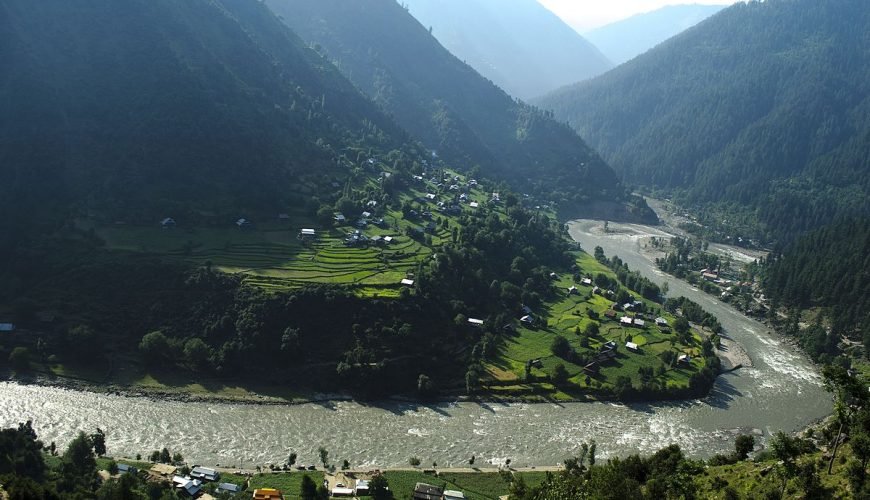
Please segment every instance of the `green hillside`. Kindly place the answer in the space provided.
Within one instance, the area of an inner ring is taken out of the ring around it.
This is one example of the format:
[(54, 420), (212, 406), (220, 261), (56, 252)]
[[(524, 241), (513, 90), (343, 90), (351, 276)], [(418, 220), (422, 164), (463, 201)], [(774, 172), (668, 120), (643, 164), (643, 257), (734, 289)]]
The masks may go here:
[(676, 192), (684, 204), (708, 206), (716, 203), (722, 227), (743, 219), (751, 221), (743, 235), (764, 240), (785, 240), (849, 214), (868, 214), (868, 165), (870, 137), (870, 50), (870, 12), (861, 0), (774, 0), (735, 4), (680, 35), (601, 77), (556, 91), (538, 103), (575, 127), (630, 183)]
[[(442, 159), (453, 165), (479, 166), (485, 176), (509, 181), (514, 190), (558, 202), (561, 217), (591, 212), (590, 201), (599, 200), (624, 202), (629, 199), (608, 165), (568, 127), (553, 120), (551, 116), (514, 99), (448, 52), (425, 28), (397, 3), (392, 1), (288, 0), (270, 0), (267, 4), (292, 28), (338, 66), (357, 86)], [(615, 205), (608, 217), (655, 220), (655, 216), (640, 201), (628, 211)]]

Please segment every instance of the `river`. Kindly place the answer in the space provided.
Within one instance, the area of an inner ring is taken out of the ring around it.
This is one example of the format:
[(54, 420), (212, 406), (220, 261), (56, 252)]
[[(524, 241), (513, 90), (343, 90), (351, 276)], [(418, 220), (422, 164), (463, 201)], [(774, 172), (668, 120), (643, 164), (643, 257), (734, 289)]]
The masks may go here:
[(6, 427), (31, 418), (42, 441), (55, 441), (63, 447), (79, 429), (90, 432), (97, 426), (106, 431), (109, 454), (132, 457), (166, 446), (196, 463), (234, 467), (283, 462), (291, 450), (299, 453), (300, 463), (317, 463), (319, 446), (327, 448), (332, 463), (347, 459), (354, 466), (407, 466), (409, 457), (418, 456), (425, 466), (435, 461), (441, 467), (465, 465), (474, 454), (478, 465), (497, 465), (509, 458), (514, 466), (552, 466), (577, 453), (582, 442), (596, 439), (600, 457), (652, 452), (671, 443), (678, 443), (690, 456), (703, 457), (732, 450), (735, 433), (756, 430), (766, 437), (777, 430), (794, 431), (830, 413), (832, 404), (818, 373), (805, 357), (770, 335), (766, 327), (684, 283), (660, 273), (642, 251), (639, 242), (645, 235), (668, 236), (661, 228), (636, 225), (612, 225), (617, 231), (605, 234), (597, 221), (574, 221), (569, 232), (588, 252), (600, 245), (608, 255), (619, 255), (625, 262), (657, 283), (669, 282), (670, 296), (686, 295), (716, 315), (730, 337), (741, 344), (752, 359), (752, 367), (720, 376), (711, 395), (703, 400), (630, 406), (606, 403), (537, 404), (451, 403), (424, 406), (392, 402), (377, 405), (343, 402), (289, 406), (262, 406), (161, 401), (0, 382), (0, 424)]

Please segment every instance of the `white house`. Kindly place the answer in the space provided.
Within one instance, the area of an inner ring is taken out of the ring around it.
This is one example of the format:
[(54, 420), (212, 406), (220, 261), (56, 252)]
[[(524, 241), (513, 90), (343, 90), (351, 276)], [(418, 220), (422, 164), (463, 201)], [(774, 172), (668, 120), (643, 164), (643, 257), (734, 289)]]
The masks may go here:
[(638, 346), (636, 343), (632, 342), (626, 342), (625, 346), (628, 350), (632, 351), (636, 351), (638, 350)]
[(476, 327), (480, 327), (483, 326), (484, 322), (483, 320), (474, 318), (468, 318), (467, 322), (471, 325)]

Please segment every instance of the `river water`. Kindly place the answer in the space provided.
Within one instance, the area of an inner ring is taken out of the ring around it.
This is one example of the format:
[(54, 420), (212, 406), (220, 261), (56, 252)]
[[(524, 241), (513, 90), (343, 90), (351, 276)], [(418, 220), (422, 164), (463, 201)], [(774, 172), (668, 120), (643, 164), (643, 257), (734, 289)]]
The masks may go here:
[(794, 431), (831, 412), (831, 399), (823, 389), (819, 375), (806, 358), (770, 335), (766, 327), (684, 283), (661, 274), (640, 250), (639, 239), (647, 235), (668, 236), (658, 228), (635, 225), (613, 225), (619, 232), (604, 234), (595, 221), (574, 221), (569, 232), (588, 252), (600, 245), (608, 255), (616, 255), (657, 283), (669, 282), (670, 296), (686, 295), (716, 315), (730, 337), (740, 343), (751, 356), (753, 367), (719, 377), (711, 396), (701, 401), (626, 406), (606, 403), (536, 404), (455, 403), (424, 406), (391, 402), (375, 405), (344, 402), (290, 406), (256, 406), (159, 401), (0, 382), (0, 425), (7, 427), (31, 418), (43, 442), (56, 441), (62, 447), (80, 430), (90, 432), (97, 426), (106, 431), (110, 455), (131, 456), (167, 446), (193, 462), (234, 467), (283, 462), (290, 450), (298, 452), (300, 463), (317, 463), (318, 447), (325, 446), (333, 463), (347, 458), (353, 466), (404, 466), (410, 456), (418, 456), (425, 466), (436, 461), (440, 467), (465, 465), (473, 454), (477, 465), (498, 464), (509, 458), (515, 466), (552, 466), (577, 453), (582, 442), (596, 439), (600, 457), (651, 452), (675, 442), (691, 456), (702, 457), (731, 450), (735, 433), (754, 430), (767, 436), (776, 430)]

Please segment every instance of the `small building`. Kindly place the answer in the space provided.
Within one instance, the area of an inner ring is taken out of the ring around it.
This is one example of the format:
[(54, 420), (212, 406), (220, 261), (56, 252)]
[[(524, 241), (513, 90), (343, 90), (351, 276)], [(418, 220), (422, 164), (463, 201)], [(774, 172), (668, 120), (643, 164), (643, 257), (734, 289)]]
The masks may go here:
[(637, 352), (639, 348), (637, 344), (633, 342), (626, 342), (625, 347), (630, 351)]
[(568, 288), (568, 294), (570, 295), (579, 294), (579, 291), (577, 287), (573, 285), (572, 286)]
[(168, 477), (174, 475), (177, 469), (175, 466), (168, 464), (154, 464), (150, 470), (156, 474), (164, 477)]
[(617, 312), (612, 309), (608, 309), (603, 313), (605, 317), (609, 318), (610, 319), (615, 319), (617, 315)]
[(549, 273), (549, 277), (554, 280), (558, 279), (558, 274), (554, 272), (550, 272), (552, 273)]
[(682, 354), (677, 358), (677, 362), (683, 364), (689, 364), (691, 361), (691, 357), (687, 354)]
[(432, 193), (427, 193), (425, 196), (425, 198), (431, 201), (433, 201), (436, 199), (436, 195)]
[(613, 341), (609, 341), (605, 343), (600, 347), (600, 351), (611, 351), (616, 349), (616, 343)]
[(351, 488), (336, 486), (331, 491), (331, 497), (349, 497), (354, 496), (355, 490)]
[(194, 497), (198, 495), (202, 490), (202, 485), (201, 481), (187, 477), (178, 476), (174, 476), (172, 480), (173, 485), (175, 488), (184, 492), (189, 496)]
[(379, 235), (376, 235), (372, 237), (371, 236), (370, 241), (376, 245), (382, 245), (385, 243), (383, 237)]
[(622, 316), (620, 319), (620, 324), (626, 326), (633, 326), (633, 318), (632, 318), (628, 316)]
[(117, 465), (118, 473), (123, 474), (128, 473), (135, 474), (139, 471), (136, 467), (121, 463), (120, 463), (118, 464)]
[(521, 322), (527, 325), (534, 325), (535, 321), (534, 317), (531, 315), (525, 315), (520, 318)]
[(372, 217), (372, 213), (367, 211), (365, 211), (361, 213), (361, 217), (367, 219), (371, 217)]
[(289, 220), (290, 218), (289, 214), (285, 213), (279, 213), (278, 216), (279, 221), (285, 222)]
[(444, 490), (440, 487), (424, 483), (416, 483), (413, 495), (413, 500), (442, 500)]
[(345, 216), (341, 213), (336, 213), (333, 218), (336, 223), (340, 224), (344, 224), (347, 220)]
[(713, 282), (717, 281), (719, 278), (717, 274), (710, 272), (705, 272), (701, 274), (703, 278), (708, 281)]
[(587, 373), (588, 374), (595, 375), (599, 372), (600, 368), (599, 364), (594, 361), (584, 366), (583, 371)]
[(361, 479), (357, 481), (355, 487), (355, 494), (358, 496), (364, 496), (369, 495), (370, 490), (369, 481)]
[(592, 281), (591, 279), (587, 277), (588, 278), (583, 278), (581, 281), (582, 284), (587, 286), (591, 286), (593, 282)]
[(15, 331), (15, 325), (12, 323), (0, 323), (0, 332), (11, 332)]
[(395, 239), (391, 236), (385, 236), (383, 239), (383, 240), (387, 245), (391, 244), (394, 240)]
[(467, 322), (472, 326), (477, 327), (481, 327), (484, 325), (484, 321), (480, 319), (472, 318), (468, 318)]
[(238, 493), (242, 491), (242, 486), (231, 483), (219, 483), (216, 489), (216, 493), (220, 494), (223, 493), (233, 494)]
[(283, 500), (283, 496), (280, 490), (272, 488), (260, 488), (254, 490), (252, 498), (254, 500)]
[(479, 208), (479, 203), (475, 201), (473, 201), (469, 203), (469, 206), (472, 208)]
[(415, 280), (406, 278), (401, 280), (401, 285), (410, 287), (413, 286), (414, 286)]
[(164, 229), (168, 229), (176, 227), (176, 221), (172, 218), (168, 217), (163, 219), (160, 223), (162, 228)]
[(246, 229), (252, 227), (252, 222), (245, 218), (239, 218), (236, 222), (237, 227), (241, 229)]
[(641, 319), (638, 318), (634, 318), (633, 322), (633, 326), (634, 326), (638, 328), (645, 328), (645, 321)]
[(660, 327), (668, 327), (669, 325), (666, 319), (661, 317), (656, 317), (655, 320), (656, 325)]
[(304, 228), (300, 230), (298, 238), (302, 240), (311, 240), (316, 238), (316, 230), (309, 228)]
[(455, 490), (445, 490), (443, 493), (443, 500), (463, 500), (466, 498), (463, 492)]
[(533, 314), (533, 310), (528, 306), (524, 304), (522, 304), (521, 307), (522, 312), (526, 315), (530, 315)]
[(200, 466), (196, 466), (191, 469), (190, 474), (193, 478), (210, 481), (216, 481), (220, 479), (220, 473), (216, 470), (212, 468), (204, 467)]

